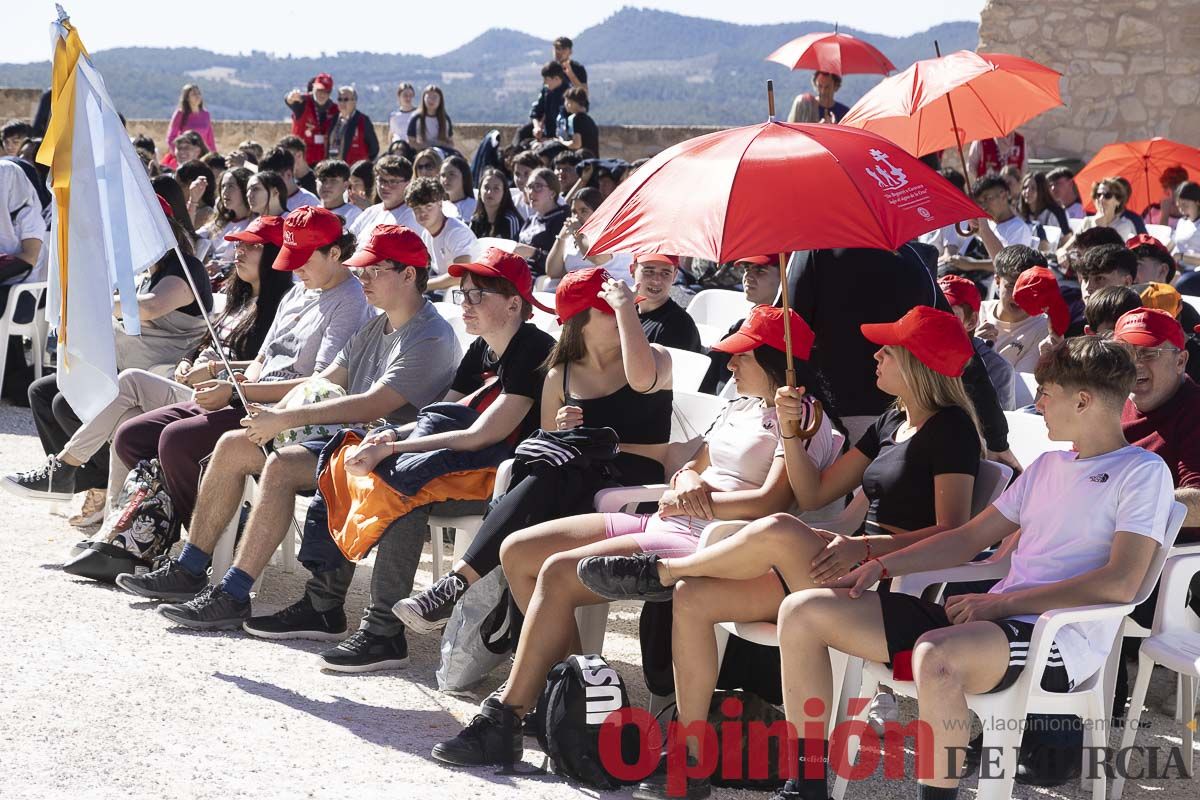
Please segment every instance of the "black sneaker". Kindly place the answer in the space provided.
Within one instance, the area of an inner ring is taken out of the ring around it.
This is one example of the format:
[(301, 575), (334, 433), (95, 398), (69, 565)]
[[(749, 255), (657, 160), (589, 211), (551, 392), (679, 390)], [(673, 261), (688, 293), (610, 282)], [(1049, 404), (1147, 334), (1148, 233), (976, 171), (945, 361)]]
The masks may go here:
[[(685, 795), (668, 794), (668, 758), (664, 751), (656, 770), (637, 786), (632, 793), (633, 800), (662, 800), (666, 798), (686, 798), (686, 800), (704, 800), (711, 796), (711, 783), (708, 777), (687, 779)], [(689, 754), (687, 760), (688, 766), (693, 767), (697, 765), (697, 759)]]
[(251, 617), (251, 601), (240, 601), (217, 586), (206, 586), (203, 590), (188, 602), (181, 604), (169, 604), (158, 607), (157, 612), (177, 625), (192, 629), (207, 631), (240, 629), (243, 623)]
[(451, 739), (433, 746), (432, 756), (439, 761), (460, 766), (476, 766), (495, 765), (508, 767), (520, 760), (523, 752), (522, 733), (522, 721), (510, 707), (503, 704), (497, 698), (488, 697), (481, 704), (480, 711), (462, 731)]
[(208, 584), (207, 577), (203, 575), (194, 575), (182, 567), (176, 559), (166, 558), (151, 571), (138, 575), (127, 573), (116, 576), (115, 584), (127, 592), (144, 598), (182, 603), (194, 599)]
[(577, 566), (577, 574), (583, 585), (601, 597), (610, 600), (642, 600), (648, 602), (664, 602), (671, 599), (674, 586), (664, 586), (658, 578), (657, 565), (660, 560), (658, 554), (638, 553), (630, 556), (600, 556), (581, 559)]
[(64, 463), (55, 456), (50, 456), (44, 464), (35, 469), (6, 476), (0, 482), (0, 486), (14, 494), (31, 499), (64, 501), (72, 499), (75, 492), (75, 479), (77, 467)]
[(244, 623), (243, 631), (258, 638), (278, 640), (291, 639), (303, 639), (321, 641), (339, 641), (345, 637), (347, 628), (346, 616), (342, 605), (325, 612), (316, 611), (306, 593), (300, 600), (288, 607), (271, 615), (253, 617)]
[(391, 669), (398, 669), (406, 666), (408, 658), (407, 644), (404, 632), (389, 637), (372, 633), (364, 629), (359, 629), (337, 646), (321, 653), (322, 669), (347, 673), (363, 673)]
[(467, 580), (457, 573), (452, 572), (435, 583), (428, 589), (412, 597), (397, 602), (392, 608), (393, 612), (409, 630), (419, 634), (427, 635), (443, 629), (451, 615), (455, 605), (468, 589)]

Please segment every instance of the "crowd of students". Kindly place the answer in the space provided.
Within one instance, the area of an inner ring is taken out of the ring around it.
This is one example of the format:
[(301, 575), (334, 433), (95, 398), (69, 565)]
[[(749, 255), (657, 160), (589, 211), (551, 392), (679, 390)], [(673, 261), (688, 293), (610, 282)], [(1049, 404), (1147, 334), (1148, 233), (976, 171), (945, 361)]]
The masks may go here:
[[(587, 72), (559, 39), (528, 124), (531, 140), (476, 176), (457, 150), (442, 91), (403, 84), (383, 155), (352, 93), (323, 74), (287, 98), (296, 131), (268, 150), (247, 141), (231, 154), (216, 153), (199, 88), (184, 87), (169, 154), (159, 165), (151, 142), (140, 142), (185, 263), (170, 254), (150, 270), (137, 296), (143, 336), (118, 338), (119, 397), (83, 423), (47, 376), (28, 395), (47, 461), (0, 483), (29, 498), (62, 499), (88, 492), (78, 526), (100, 523), (130, 468), (156, 458), (187, 542), (149, 571), (117, 576), (121, 590), (153, 601), (171, 623), (198, 630), (243, 630), (256, 638), (327, 640), (322, 667), (350, 673), (394, 669), (407, 663), (409, 635), (436, 634), (475, 582), (501, 568), (523, 626), (509, 678), (461, 733), (433, 747), (433, 758), (455, 765), (510, 764), (522, 754), (522, 727), (553, 664), (581, 648), (573, 611), (607, 599), (674, 600), (671, 650), (680, 722), (704, 721), (717, 680), (714, 622), (779, 621), (785, 713), (799, 732), (830, 721), (804, 701), (833, 699), (826, 646), (884, 663), (912, 651), (921, 709), (939, 747), (965, 746), (965, 693), (997, 691), (1016, 681), (1037, 615), (1053, 608), (1131, 600), (1162, 540), (1172, 498), (1188, 506), (1182, 541), (1200, 538), (1200, 406), (1193, 313), (1170, 283), (1191, 255), (1130, 230), (1120, 180), (1097, 184), (1097, 213), (1056, 251), (1043, 228), (1078, 213), (1056, 174), (1017, 176), (1014, 196), (997, 143), (978, 147), (973, 195), (987, 214), (967, 236), (945, 228), (899, 249), (794, 252), (783, 274), (777, 257), (747, 254), (728, 267), (753, 308), (713, 348), (703, 390), (736, 395), (714, 420), (691, 420), (705, 430), (701, 447), (675, 474), (666, 474), (675, 402), (670, 347), (702, 350), (696, 326), (671, 294), (684, 275), (675, 253), (591, 255), (580, 227), (624, 175), (572, 158), (596, 139), (580, 116), (588, 105)], [(1000, 544), (1013, 555), (1009, 575), (987, 593), (959, 595), (944, 606), (868, 588), (890, 576), (963, 563)], [(515, 455), (518, 467), (449, 574), (414, 595), (414, 581), (431, 514), (479, 514), (492, 496), (499, 463)], [(312, 575), (298, 601), (273, 614), (255, 614), (251, 589), (286, 535), (297, 495), (312, 492), (300, 557)], [(1050, 439), (1072, 445), (1022, 465), (1010, 451), (1004, 410), (1014, 410), (1021, 375), (1032, 375)], [(1101, 667), (1106, 632), (1073, 625), (1060, 631), (1043, 687), (1065, 692)], [(667, 484), (653, 513), (595, 514), (591, 498), (601, 487)], [(227, 572), (207, 578), (219, 540), (239, 512), (246, 477), (258, 476), (259, 492)], [(984, 458), (1007, 462), (1020, 474), (993, 505), (972, 517), (973, 486)], [(811, 760), (775, 797), (827, 798), (824, 739), (800, 748)], [(18, 214), (1, 241), (15, 258), (36, 262), (45, 218)], [(344, 605), (357, 562), (374, 550), (369, 604), (354, 630)], [(847, 536), (822, 529), (824, 513), (861, 487), (864, 522)], [(1200, 203), (1185, 181), (1154, 212), (1184, 230)], [(0, 160), (1, 186), (33, 208), (36, 183)], [(737, 534), (700, 550), (700, 534), (711, 520), (751, 520)], [(459, 305), (470, 342), (465, 348), (431, 300), (434, 292)], [(955, 797), (957, 778), (922, 778), (921, 797)], [(837, 115), (827, 80), (818, 79), (817, 116)], [(558, 316), (556, 337), (530, 323), (535, 307)], [(636, 790), (639, 797), (666, 797), (661, 770)], [(552, 310), (534, 295), (536, 279), (556, 282)], [(708, 797), (708, 779), (692, 778), (687, 796)], [(785, 279), (796, 307), (785, 314), (777, 302)], [(703, 741), (690, 737), (687, 758), (704, 761)], [(206, 335), (202, 312), (215, 315), (216, 340)]]

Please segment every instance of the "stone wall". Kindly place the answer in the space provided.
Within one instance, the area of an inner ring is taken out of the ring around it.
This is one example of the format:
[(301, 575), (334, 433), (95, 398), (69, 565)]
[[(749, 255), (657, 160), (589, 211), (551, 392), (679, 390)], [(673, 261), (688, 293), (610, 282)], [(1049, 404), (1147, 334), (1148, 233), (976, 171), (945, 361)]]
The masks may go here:
[(981, 14), (979, 51), (1007, 52), (1029, 58), (1063, 73), (1062, 94), (1065, 107), (1047, 112), (1021, 127), (1037, 156), (1078, 156), (1088, 160), (1104, 144), (1162, 136), (1200, 147), (1200, 3), (1196, 0), (1059, 0), (1052, 2), (1025, 0), (989, 0)]
[[(719, 129), (705, 126), (600, 126), (600, 139), (603, 157), (620, 158), (630, 161), (653, 155), (675, 143)], [(229, 120), (213, 122), (218, 149), (224, 153), (246, 139), (253, 139), (268, 147), (290, 133), (290, 123), (285, 121)], [(33, 119), (41, 90), (0, 88), (0, 123), (12, 118)], [(470, 157), (484, 136), (492, 129), (500, 130), (503, 143), (510, 141), (518, 126), (511, 124), (462, 123), (455, 125), (456, 142), (461, 150)], [(160, 155), (167, 151), (166, 134), (169, 120), (127, 120), (129, 135), (146, 134), (156, 142)], [(375, 124), (381, 143), (386, 142), (388, 136), (385, 124)]]

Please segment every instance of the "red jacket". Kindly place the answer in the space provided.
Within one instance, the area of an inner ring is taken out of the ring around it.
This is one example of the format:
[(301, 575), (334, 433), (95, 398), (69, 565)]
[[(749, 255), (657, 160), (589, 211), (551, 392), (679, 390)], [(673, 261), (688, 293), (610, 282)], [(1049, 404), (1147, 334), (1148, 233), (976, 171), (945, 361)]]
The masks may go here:
[(1011, 165), (1023, 171), (1025, 163), (1025, 139), (1020, 133), (1014, 133), (1013, 146), (1007, 154), (1001, 154), (995, 140), (990, 138), (981, 140), (981, 157), (979, 163), (976, 167), (976, 178), (978, 179), (990, 174), (998, 175), (1003, 167)]
[(326, 157), (326, 141), (339, 112), (337, 104), (330, 102), (325, 115), (324, 125), (319, 124), (316, 105), (310, 92), (303, 95), (299, 104), (289, 105), (292, 111), (292, 133), (302, 139), (306, 146), (305, 158), (310, 166), (314, 166)]
[[(355, 113), (352, 119), (353, 130), (349, 136), (349, 142), (341, 156), (346, 163), (352, 165), (360, 160), (373, 158), (367, 143), (365, 135), (365, 129), (369, 123), (366, 116), (362, 114)], [(375, 149), (378, 150), (378, 144)]]

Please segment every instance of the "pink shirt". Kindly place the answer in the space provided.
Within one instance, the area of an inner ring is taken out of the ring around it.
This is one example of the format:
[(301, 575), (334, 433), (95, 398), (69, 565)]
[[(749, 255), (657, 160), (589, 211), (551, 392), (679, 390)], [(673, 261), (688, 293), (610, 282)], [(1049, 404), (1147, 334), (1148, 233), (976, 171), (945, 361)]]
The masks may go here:
[(162, 159), (162, 163), (172, 168), (178, 166), (171, 151), (172, 145), (176, 137), (185, 131), (189, 130), (197, 132), (201, 137), (210, 152), (216, 150), (214, 135), (210, 116), (207, 110), (189, 113), (186, 126), (181, 124), (182, 110), (176, 109), (171, 118), (167, 135), (166, 147), (167, 155)]

